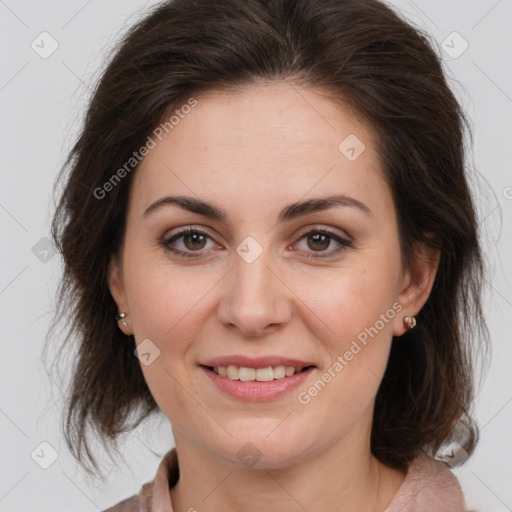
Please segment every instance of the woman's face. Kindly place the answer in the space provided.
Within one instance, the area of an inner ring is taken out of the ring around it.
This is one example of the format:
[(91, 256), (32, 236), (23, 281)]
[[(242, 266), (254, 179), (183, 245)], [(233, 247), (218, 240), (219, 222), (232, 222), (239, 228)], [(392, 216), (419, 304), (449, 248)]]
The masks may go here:
[[(339, 108), (318, 92), (283, 82), (249, 87), (238, 92), (213, 92), (196, 97), (198, 105), (180, 110), (179, 122), (159, 139), (138, 167), (131, 188), (124, 243), (119, 261), (113, 260), (110, 270), (110, 288), (120, 310), (128, 313), (126, 334), (134, 334), (145, 379), (159, 407), (172, 423), (176, 441), (182, 440), (235, 464), (247, 464), (246, 456), (260, 457), (260, 466), (281, 467), (329, 449), (368, 450), (374, 400), (387, 363), (392, 336), (404, 333), (403, 316), (417, 313), (428, 296), (433, 278), (432, 264), (402, 270), (396, 214), (390, 190), (383, 177), (371, 132), (347, 110)], [(309, 368), (290, 377), (286, 367)]]

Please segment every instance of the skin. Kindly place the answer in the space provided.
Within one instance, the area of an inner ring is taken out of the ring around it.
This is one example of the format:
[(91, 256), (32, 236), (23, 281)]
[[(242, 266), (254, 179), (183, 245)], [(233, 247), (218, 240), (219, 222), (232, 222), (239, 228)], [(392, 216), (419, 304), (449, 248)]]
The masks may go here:
[[(109, 287), (120, 311), (127, 313), (125, 333), (134, 335), (137, 344), (148, 338), (161, 350), (153, 364), (140, 366), (156, 402), (171, 422), (180, 462), (180, 480), (170, 493), (175, 512), (184, 512), (193, 507), (201, 511), (324, 511), (367, 512), (386, 509), (406, 476), (381, 464), (370, 452), (370, 436), (374, 401), (388, 358), (392, 337), (405, 333), (404, 316), (417, 314), (429, 296), (437, 268), (438, 256), (420, 247), (410, 268), (402, 268), (395, 205), (382, 172), (372, 133), (350, 110), (336, 105), (321, 91), (280, 82), (252, 85), (233, 92), (212, 91), (197, 97), (198, 105), (144, 158), (134, 176), (127, 214), (127, 225), (122, 249), (109, 265)], [(290, 356), (314, 363), (317, 367), (300, 388), (269, 402), (243, 402), (223, 395), (207, 379), (197, 363), (213, 357), (233, 354)], [(370, 327), (395, 304), (402, 308), (307, 405), (299, 403), (296, 395), (317, 380), (366, 328)], [(277, 220), (278, 211), (292, 202), (343, 193), (367, 205), (371, 214), (352, 206), (337, 206), (283, 222)], [(213, 220), (170, 204), (144, 216), (145, 209), (166, 195), (184, 195), (208, 201), (227, 211), (226, 221)], [(171, 243), (174, 248), (202, 254), (197, 259), (178, 258), (158, 243), (186, 226), (200, 227), (209, 234), (205, 241), (183, 237)], [(349, 161), (337, 147), (350, 134), (356, 134), (367, 148), (355, 161)], [(263, 253), (251, 264), (238, 255), (235, 248), (249, 235), (263, 248)], [(337, 241), (323, 244), (313, 237), (317, 228), (327, 228), (353, 244), (336, 254)], [(258, 448), (262, 458), (250, 469), (236, 455), (249, 441)]]

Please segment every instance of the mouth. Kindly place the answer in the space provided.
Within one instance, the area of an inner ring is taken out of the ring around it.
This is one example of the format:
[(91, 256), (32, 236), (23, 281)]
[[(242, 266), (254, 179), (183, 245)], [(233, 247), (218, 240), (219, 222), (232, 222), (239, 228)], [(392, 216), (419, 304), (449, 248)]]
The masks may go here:
[(254, 402), (269, 401), (290, 393), (296, 388), (305, 383), (306, 379), (317, 369), (316, 365), (300, 360), (278, 357), (250, 358), (242, 356), (222, 357), (203, 362), (199, 367), (211, 385), (224, 395), (238, 400)]
[(284, 379), (288, 378), (308, 370), (314, 367), (314, 365), (302, 366), (298, 367), (281, 365), (261, 367), (256, 368), (250, 367), (232, 365), (222, 366), (210, 366), (200, 365), (209, 371), (214, 373), (219, 376), (225, 378), (235, 381), (250, 382), (267, 382)]

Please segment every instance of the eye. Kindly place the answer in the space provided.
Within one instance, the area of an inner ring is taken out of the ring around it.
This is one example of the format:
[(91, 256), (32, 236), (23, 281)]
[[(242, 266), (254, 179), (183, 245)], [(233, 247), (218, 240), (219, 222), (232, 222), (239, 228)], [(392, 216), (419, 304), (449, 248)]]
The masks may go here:
[[(203, 257), (205, 251), (217, 247), (208, 233), (198, 228), (190, 226), (173, 234), (172, 236), (163, 238), (160, 243), (166, 250), (180, 257), (187, 258)], [(326, 229), (313, 229), (301, 235), (298, 241), (293, 245), (299, 245), (299, 250), (308, 254), (303, 255), (307, 258), (325, 258), (334, 256), (352, 246), (352, 242)], [(208, 246), (208, 239), (213, 245)], [(328, 249), (334, 245), (334, 248)]]
[[(311, 253), (327, 253), (325, 254), (309, 254), (305, 257), (314, 258), (319, 258), (330, 257), (343, 251), (352, 246), (352, 242), (326, 229), (315, 229), (304, 233), (296, 244), (299, 245), (299, 249)], [(300, 248), (300, 241), (306, 242)], [(333, 241), (335, 246), (334, 249), (326, 250), (333, 246)]]
[[(207, 246), (208, 239), (212, 240), (210, 236), (204, 231), (198, 228), (188, 227), (168, 237), (162, 239), (161, 242), (165, 249), (179, 256), (188, 257), (197, 257), (202, 255), (202, 250), (212, 248)], [(195, 252), (199, 254), (190, 254)]]

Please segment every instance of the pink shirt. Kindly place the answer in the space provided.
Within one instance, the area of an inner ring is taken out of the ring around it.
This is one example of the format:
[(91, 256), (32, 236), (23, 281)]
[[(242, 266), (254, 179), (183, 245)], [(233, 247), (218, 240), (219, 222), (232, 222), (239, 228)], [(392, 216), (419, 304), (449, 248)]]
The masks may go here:
[[(422, 454), (412, 461), (405, 479), (391, 503), (383, 512), (468, 512), (465, 507), (464, 498), (459, 483), (446, 464)], [(173, 512), (170, 495), (169, 488), (175, 485), (179, 477), (176, 449), (172, 448), (163, 458), (158, 467), (156, 475), (153, 480), (143, 485), (139, 493), (118, 503), (103, 512)]]

